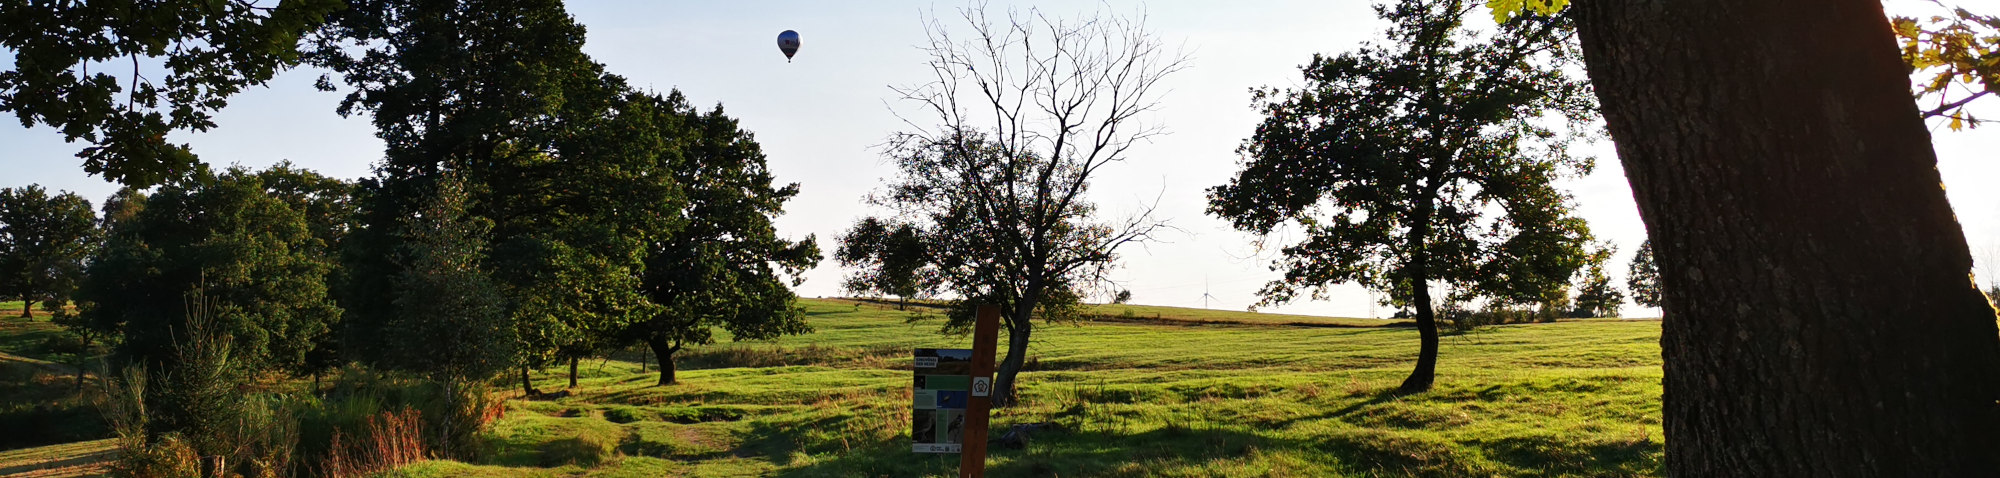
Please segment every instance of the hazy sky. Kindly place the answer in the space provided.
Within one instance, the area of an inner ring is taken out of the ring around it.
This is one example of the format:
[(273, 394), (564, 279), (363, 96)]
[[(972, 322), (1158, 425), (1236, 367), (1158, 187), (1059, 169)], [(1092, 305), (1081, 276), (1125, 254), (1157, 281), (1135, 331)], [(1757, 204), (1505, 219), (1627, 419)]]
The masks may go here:
[[(890, 85), (910, 85), (926, 79), (921, 12), (935, 8), (949, 17), (961, 3), (768, 1), (747, 2), (570, 1), (570, 10), (588, 29), (587, 52), (638, 87), (679, 89), (703, 109), (719, 103), (761, 142), (779, 181), (801, 183), (802, 192), (778, 222), (782, 235), (817, 235), (822, 249), (831, 253), (836, 235), (871, 211), (859, 200), (894, 172), (876, 146), (904, 125), (894, 116)], [(1365, 2), (1287, 1), (1230, 2), (1158, 1), (1145, 4), (1151, 29), (1170, 44), (1183, 44), (1192, 57), (1190, 67), (1163, 82), (1170, 88), (1152, 121), (1166, 126), (1171, 133), (1133, 149), (1127, 162), (1106, 168), (1093, 185), (1093, 197), (1112, 218), (1159, 197), (1159, 214), (1186, 233), (1167, 233), (1165, 241), (1123, 250), (1123, 267), (1116, 274), (1138, 303), (1201, 307), (1206, 289), (1212, 309), (1241, 309), (1256, 301), (1256, 288), (1279, 274), (1267, 270), (1272, 254), (1204, 212), (1204, 189), (1227, 181), (1239, 164), (1234, 150), (1260, 119), (1250, 107), (1249, 87), (1299, 85), (1298, 67), (1316, 53), (1337, 54), (1375, 36), (1380, 26)], [(342, 119), (332, 112), (341, 95), (315, 91), (310, 85), (320, 72), (305, 69), (284, 73), (268, 86), (239, 94), (218, 117), (219, 128), (208, 133), (178, 135), (210, 164), (261, 167), (286, 159), (332, 176), (354, 178), (369, 175), (383, 148), (365, 117)], [(2000, 148), (2000, 124), (1960, 133), (1933, 129), (1945, 186), (1977, 257), (2000, 259), (2000, 168), (1992, 151)], [(32, 184), (77, 192), (98, 203), (117, 187), (84, 173), (73, 155), (82, 145), (68, 144), (50, 127), (26, 129), (11, 121), (0, 126), (0, 188)], [(1610, 268), (1621, 287), (1627, 260), (1645, 234), (1609, 141), (1587, 148), (1600, 159), (1595, 174), (1566, 184), (1596, 235), (1621, 247)], [(1351, 316), (1387, 315), (1366, 293), (1349, 285), (1326, 301), (1302, 302), (1266, 310)], [(808, 274), (802, 296), (836, 296), (842, 271), (830, 259)], [(1108, 5), (1095, 2), (1021, 2), (1064, 16)], [(803, 46), (790, 64), (777, 49), (774, 37), (787, 28), (800, 32)], [(1113, 1), (1107, 9), (1128, 14), (1140, 9), (1136, 2)], [(1990, 99), (1979, 109), (1988, 117), (2000, 117), (2000, 106)], [(1628, 307), (1627, 316), (1653, 315), (1658, 311)], [(0, 52), (0, 66), (11, 67), (12, 55)], [(1010, 5), (995, 1), (989, 8), (999, 12)]]

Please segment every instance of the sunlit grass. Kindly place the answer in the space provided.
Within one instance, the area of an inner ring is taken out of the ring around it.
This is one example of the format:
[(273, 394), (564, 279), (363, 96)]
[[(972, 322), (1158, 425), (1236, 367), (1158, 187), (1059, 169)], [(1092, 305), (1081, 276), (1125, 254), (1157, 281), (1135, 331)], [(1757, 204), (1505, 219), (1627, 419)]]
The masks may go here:
[[(996, 412), (995, 435), (1011, 424), (1052, 422), (1062, 430), (1037, 435), (1025, 450), (994, 450), (988, 468), (996, 476), (1611, 476), (1660, 474), (1658, 321), (1592, 320), (1496, 327), (1444, 339), (1437, 388), (1411, 397), (1390, 395), (1415, 358), (1415, 331), (1408, 328), (1313, 328), (1228, 325), (1193, 326), (1122, 323), (1047, 326), (1038, 331), (1028, 373), (1023, 373), (1025, 406)], [(808, 300), (816, 333), (771, 342), (722, 344), (690, 351), (678, 385), (661, 387), (633, 361), (588, 362), (573, 396), (555, 401), (515, 401), (491, 433), (493, 450), (481, 466), (436, 461), (399, 470), (396, 476), (740, 476), (919, 476), (956, 474), (956, 456), (917, 455), (908, 450), (910, 347), (967, 347), (969, 338), (938, 335), (936, 320), (909, 321), (909, 313), (846, 302)], [(549, 459), (577, 439), (615, 442), (610, 456), (588, 467)], [(566, 379), (554, 370), (537, 377), (540, 389), (561, 388)]]

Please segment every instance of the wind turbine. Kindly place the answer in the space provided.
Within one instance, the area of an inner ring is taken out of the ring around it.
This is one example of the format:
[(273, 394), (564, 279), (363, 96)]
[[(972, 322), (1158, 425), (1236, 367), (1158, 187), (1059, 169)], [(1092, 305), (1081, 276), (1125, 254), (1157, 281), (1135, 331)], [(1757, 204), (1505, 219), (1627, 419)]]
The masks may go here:
[(1212, 294), (1209, 293), (1209, 281), (1208, 276), (1204, 275), (1204, 293), (1203, 297), (1204, 305), (1204, 309), (1209, 309), (1209, 300), (1213, 298)]

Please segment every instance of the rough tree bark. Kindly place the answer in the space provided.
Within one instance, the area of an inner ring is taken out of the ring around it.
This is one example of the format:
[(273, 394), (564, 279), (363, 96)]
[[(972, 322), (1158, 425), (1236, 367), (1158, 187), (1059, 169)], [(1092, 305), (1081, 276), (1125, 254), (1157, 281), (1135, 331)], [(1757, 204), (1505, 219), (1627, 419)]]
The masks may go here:
[(578, 386), (577, 378), (579, 358), (571, 356), (569, 365), (568, 384), (568, 388), (574, 388)]
[(1910, 84), (1879, 2), (1872, 0), (1656, 0), (1579, 2), (1576, 12), (1588, 69), (1656, 253), (1663, 289), (1664, 418), (1668, 472), (1675, 476), (1985, 476), (2000, 469), (2000, 342), (1993, 311), (1968, 278), (1971, 254), (1941, 185), (1931, 141), (1909, 92)]

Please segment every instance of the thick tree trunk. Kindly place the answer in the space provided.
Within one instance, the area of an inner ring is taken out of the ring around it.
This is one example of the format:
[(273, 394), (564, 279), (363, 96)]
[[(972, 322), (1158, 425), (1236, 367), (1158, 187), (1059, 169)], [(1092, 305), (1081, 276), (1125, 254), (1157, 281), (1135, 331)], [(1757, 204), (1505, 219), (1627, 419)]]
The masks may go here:
[(1433, 216), (1437, 180), (1432, 179), (1420, 195), (1413, 219), (1408, 243), (1410, 258), (1408, 269), (1411, 279), (1413, 304), (1415, 308), (1416, 323), (1420, 336), (1420, 353), (1414, 369), (1398, 389), (1398, 393), (1406, 394), (1423, 392), (1431, 388), (1435, 379), (1435, 368), (1439, 346), (1439, 337), (1429, 286), (1427, 242)]
[(656, 385), (671, 385), (676, 383), (676, 372), (677, 368), (674, 362), (673, 355), (678, 351), (679, 347), (673, 345), (662, 339), (648, 339), (649, 348), (653, 351), (659, 365), (659, 378)]
[[(1398, 393), (1408, 394), (1428, 391), (1435, 381), (1435, 370), (1439, 345), (1439, 335), (1429, 291), (1427, 285), (1419, 285), (1413, 290), (1416, 322), (1420, 337), (1420, 353), (1414, 369), (1398, 389)], [(1428, 279), (1425, 275), (1418, 271), (1417, 278)], [(1418, 284), (1425, 284), (1428, 280), (1414, 281)], [(1418, 265), (1417, 270), (1423, 270)]]
[(520, 376), (523, 387), (524, 393), (526, 397), (534, 397), (542, 394), (533, 387), (530, 378), (530, 369), (525, 365), (520, 368)]
[(1010, 327), (1008, 331), (1007, 356), (1001, 361), (996, 374), (991, 404), (995, 407), (1010, 407), (1019, 404), (1017, 377), (1024, 365), (1031, 331), (1031, 326), (1016, 328)]
[(30, 298), (30, 296), (22, 296), (23, 306), (21, 318), (28, 318), (32, 317), (32, 306), (33, 302)]
[(1664, 418), (1667, 468), (1672, 476), (1987, 476), (2000, 468), (2000, 346), (1993, 309), (1967, 279), (1971, 263), (1966, 241), (1944, 193), (1927, 131), (1909, 94), (1909, 80), (1877, 0), (1579, 1), (1579, 28), (1589, 73), (1655, 250), (1663, 291)]
[(573, 388), (577, 387), (577, 379), (579, 358), (575, 357), (570, 357), (568, 380), (569, 378), (568, 388)]
[(1033, 302), (1024, 301), (1022, 305), (1017, 305), (1012, 313), (1012, 317), (1003, 318), (1008, 334), (1007, 354), (997, 368), (991, 403), (992, 407), (1010, 407), (1019, 404), (1017, 381), (1018, 375), (1024, 365), (1032, 331)]

